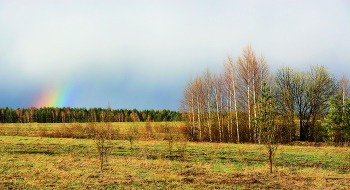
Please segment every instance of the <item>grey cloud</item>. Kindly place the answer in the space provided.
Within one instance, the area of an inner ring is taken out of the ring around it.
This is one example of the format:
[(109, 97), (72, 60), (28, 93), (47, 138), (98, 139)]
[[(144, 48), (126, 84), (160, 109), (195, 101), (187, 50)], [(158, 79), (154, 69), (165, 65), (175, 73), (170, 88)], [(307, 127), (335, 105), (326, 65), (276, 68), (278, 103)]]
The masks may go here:
[[(326, 64), (334, 74), (340, 74), (344, 70), (350, 72), (350, 22), (349, 1), (305, 1), (301, 2), (293, 1), (153, 1), (149, 2), (139, 1), (86, 1), (82, 2), (60, 1), (0, 1), (0, 76), (13, 79), (0, 84), (1, 91), (20, 92), (20, 88), (38, 89), (50, 83), (59, 83), (68, 78), (87, 81), (85, 86), (81, 86), (81, 96), (75, 105), (84, 106), (104, 106), (103, 101), (108, 100), (129, 108), (140, 106), (149, 108), (151, 103), (160, 108), (177, 109), (178, 100), (182, 93), (182, 87), (188, 78), (202, 72), (207, 66), (216, 71), (221, 71), (223, 61), (228, 53), (235, 58), (241, 54), (243, 46), (251, 43), (258, 54), (264, 53), (272, 70), (279, 68), (283, 63), (303, 69), (307, 69), (309, 64), (319, 63)], [(4, 105), (1, 101), (0, 107)]]

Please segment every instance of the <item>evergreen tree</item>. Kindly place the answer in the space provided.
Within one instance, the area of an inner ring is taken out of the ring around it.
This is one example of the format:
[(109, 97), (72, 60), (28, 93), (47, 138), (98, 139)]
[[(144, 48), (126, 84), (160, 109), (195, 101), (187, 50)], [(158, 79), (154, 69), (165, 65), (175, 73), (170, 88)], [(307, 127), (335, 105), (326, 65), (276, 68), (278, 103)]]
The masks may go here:
[(345, 141), (350, 139), (350, 100), (349, 98), (345, 98), (343, 103), (343, 99), (342, 94), (343, 94), (342, 90), (339, 90), (338, 94), (334, 97), (332, 97), (330, 103), (329, 101), (330, 108), (329, 112), (325, 118), (324, 120), (324, 124), (322, 125), (324, 129), (324, 140), (327, 141), (331, 141), (340, 142), (341, 145), (344, 141)]
[(13, 121), (12, 122), (13, 118), (11, 107), (10, 110), (7, 106), (6, 111), (7, 109), (6, 113), (6, 117), (7, 123), (12, 123)]
[(273, 159), (278, 147), (278, 136), (279, 132), (278, 128), (276, 124), (276, 107), (275, 100), (270, 93), (270, 88), (266, 86), (266, 82), (264, 82), (261, 91), (261, 96), (259, 101), (258, 99), (258, 104), (256, 108), (256, 117), (253, 117), (252, 122), (253, 125), (258, 131), (259, 138), (261, 143), (265, 145), (268, 151), (269, 162), (270, 166), (270, 173), (272, 173), (272, 167)]

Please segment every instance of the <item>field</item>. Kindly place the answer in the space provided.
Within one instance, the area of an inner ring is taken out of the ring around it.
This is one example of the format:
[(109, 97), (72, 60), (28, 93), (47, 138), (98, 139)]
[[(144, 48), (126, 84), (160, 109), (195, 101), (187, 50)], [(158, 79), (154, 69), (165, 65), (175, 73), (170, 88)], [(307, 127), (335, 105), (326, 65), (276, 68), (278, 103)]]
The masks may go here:
[[(349, 159), (349, 148), (334, 147), (294, 146), (279, 146), (274, 165), (274, 172), (270, 175), (266, 148), (261, 145), (245, 144), (199, 143), (178, 141), (173, 145), (171, 157), (169, 150), (169, 141), (161, 139), (165, 136), (160, 129), (154, 130), (151, 138), (146, 139), (144, 135), (136, 141), (131, 149), (129, 141), (123, 140), (113, 140), (111, 151), (103, 170), (100, 170), (97, 147), (92, 139), (53, 138), (39, 137), (45, 127), (47, 134), (53, 133), (58, 129), (64, 129), (58, 124), (10, 124), (1, 126), (0, 148), (0, 189), (85, 189), (260, 189), (350, 189)], [(113, 124), (113, 128), (120, 127), (119, 133), (123, 134), (131, 123), (123, 124)], [(140, 131), (142, 131), (144, 123), (139, 123)], [(153, 123), (153, 128), (158, 128)]]
[[(59, 123), (25, 123), (27, 124), (19, 123), (12, 123), (4, 124), (0, 123), (0, 135), (5, 136), (26, 136), (33, 137), (42, 136), (53, 134), (58, 131), (61, 132), (71, 132), (73, 136), (76, 135), (85, 135), (83, 134), (79, 134), (82, 130), (82, 128), (86, 128), (88, 125), (88, 123), (75, 123), (71, 124), (63, 123), (65, 124)], [(118, 129), (119, 134), (125, 134), (127, 129), (132, 126), (138, 127), (141, 133), (146, 133), (145, 128), (145, 122), (111, 122), (113, 129)], [(167, 125), (167, 122), (150, 122), (149, 124), (151, 125), (154, 132), (153, 134), (153, 138), (158, 138), (158, 136), (162, 139), (163, 134), (161, 133), (163, 126)], [(168, 124), (176, 126), (180, 125), (182, 122), (172, 122)]]

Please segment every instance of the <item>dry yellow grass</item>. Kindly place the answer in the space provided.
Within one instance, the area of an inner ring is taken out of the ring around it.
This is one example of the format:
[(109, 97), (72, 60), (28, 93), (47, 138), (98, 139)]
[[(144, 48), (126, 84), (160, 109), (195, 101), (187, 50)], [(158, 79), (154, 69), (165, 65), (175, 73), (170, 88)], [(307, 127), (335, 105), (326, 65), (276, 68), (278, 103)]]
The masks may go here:
[[(134, 150), (130, 150), (130, 144), (126, 141), (113, 141), (114, 146), (104, 170), (100, 171), (96, 148), (93, 140), (31, 137), (1, 136), (0, 141), (1, 148), (0, 165), (0, 188), (53, 189), (167, 189), (259, 189), (348, 189), (350, 184), (349, 162), (345, 160), (349, 153), (348, 148), (281, 146), (280, 151), (277, 155), (273, 174), (269, 173), (266, 151), (262, 146), (250, 144), (189, 143), (184, 158), (180, 157), (169, 158), (167, 148), (166, 141), (136, 141)], [(175, 151), (183, 145), (178, 143), (174, 148), (174, 154), (181, 155)]]

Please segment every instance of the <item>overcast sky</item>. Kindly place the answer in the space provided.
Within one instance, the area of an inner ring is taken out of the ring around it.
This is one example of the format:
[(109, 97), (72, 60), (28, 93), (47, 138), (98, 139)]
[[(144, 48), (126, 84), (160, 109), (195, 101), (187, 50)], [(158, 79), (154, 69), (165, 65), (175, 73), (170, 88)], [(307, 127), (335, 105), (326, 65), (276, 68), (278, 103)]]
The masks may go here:
[(69, 85), (74, 89), (74, 96), (67, 106), (74, 107), (105, 107), (110, 103), (112, 108), (163, 109), (177, 110), (184, 86), (190, 77), (202, 72), (207, 66), (218, 73), (222, 69), (222, 61), (229, 53), (235, 60), (242, 52), (242, 48), (250, 43), (257, 54), (263, 53), (273, 73), (284, 64), (303, 70), (308, 70), (309, 64), (325, 64), (333, 74), (339, 75), (345, 70), (350, 77), (350, 1), (207, 1), (203, 0), (193, 1), (77, 1), (14, 1), (0, 1), (0, 107), (28, 107), (33, 106), (34, 100), (47, 90), (54, 87), (59, 88)]

